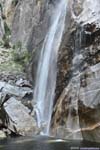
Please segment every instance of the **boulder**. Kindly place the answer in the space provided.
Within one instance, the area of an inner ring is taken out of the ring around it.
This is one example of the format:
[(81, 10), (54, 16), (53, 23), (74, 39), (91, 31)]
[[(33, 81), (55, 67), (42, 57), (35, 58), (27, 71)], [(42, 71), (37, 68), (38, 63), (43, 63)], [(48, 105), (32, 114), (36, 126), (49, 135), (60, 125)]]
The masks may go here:
[(27, 87), (20, 87), (14, 86), (8, 83), (4, 82), (1, 81), (0, 84), (0, 91), (1, 89), (3, 93), (5, 93), (16, 96), (22, 98), (27, 94), (32, 94), (33, 93), (32, 89), (31, 89)]
[(8, 128), (12, 131), (20, 135), (32, 135), (37, 133), (36, 120), (35, 122), (34, 118), (29, 115), (29, 111), (27, 107), (24, 106), (21, 102), (17, 100), (13, 97), (11, 98), (6, 102), (4, 104), (4, 108), (9, 117), (9, 121)]
[[(100, 122), (99, 115), (100, 117), (100, 110), (99, 112), (100, 106), (100, 76), (100, 62), (99, 64), (92, 66), (87, 69), (79, 75), (72, 78), (69, 84), (64, 90), (59, 99), (56, 105), (54, 113), (54, 120), (53, 125), (56, 129), (57, 130), (56, 133), (57, 135), (61, 136), (62, 134), (60, 130), (57, 129), (59, 129), (58, 126), (61, 126), (66, 132), (66, 134), (63, 134), (64, 137), (66, 138), (70, 138), (70, 135), (72, 139), (76, 138), (80, 138), (78, 136), (79, 133), (81, 133), (83, 139), (88, 140), (99, 142)], [(67, 132), (68, 130), (71, 132)], [(71, 133), (72, 131), (72, 135)]]
[(1, 130), (0, 131), (0, 139), (2, 139), (6, 138), (6, 134)]

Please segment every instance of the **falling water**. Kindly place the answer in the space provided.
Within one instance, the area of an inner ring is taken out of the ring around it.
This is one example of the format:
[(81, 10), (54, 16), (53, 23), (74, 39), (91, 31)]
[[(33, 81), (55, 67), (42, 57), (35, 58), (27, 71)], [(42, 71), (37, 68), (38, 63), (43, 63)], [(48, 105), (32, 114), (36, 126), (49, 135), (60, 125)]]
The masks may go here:
[[(72, 73), (73, 78), (71, 79), (70, 84), (70, 88), (69, 88), (71, 91), (71, 99), (69, 107), (69, 111), (67, 120), (66, 127), (69, 132), (69, 134), (67, 134), (67, 137), (68, 139), (71, 138), (75, 140), (78, 139), (82, 139), (82, 135), (81, 132), (77, 132), (77, 131), (81, 131), (79, 119), (78, 104), (80, 89), (80, 76), (81, 70), (80, 72), (81, 65), (83, 61), (83, 56), (81, 52), (82, 36), (82, 32), (81, 34), (82, 28), (78, 27), (77, 30), (76, 34), (75, 35), (75, 41), (74, 45), (75, 45), (74, 49), (72, 65), (73, 72)], [(74, 110), (76, 114), (77, 115), (73, 117), (72, 112)]]
[(65, 20), (66, 12), (67, 1), (65, 0), (61, 0), (57, 3), (51, 18), (52, 22), (51, 21), (51, 26), (45, 38), (41, 52), (40, 58), (39, 61), (39, 65), (38, 65), (36, 81), (34, 93), (34, 99), (36, 103), (35, 111), (36, 111), (38, 126), (40, 127), (44, 126), (43, 133), (44, 134), (48, 135), (49, 133), (50, 123), (51, 119), (53, 102), (55, 93), (56, 80), (57, 68), (57, 56), (63, 33), (64, 29)]

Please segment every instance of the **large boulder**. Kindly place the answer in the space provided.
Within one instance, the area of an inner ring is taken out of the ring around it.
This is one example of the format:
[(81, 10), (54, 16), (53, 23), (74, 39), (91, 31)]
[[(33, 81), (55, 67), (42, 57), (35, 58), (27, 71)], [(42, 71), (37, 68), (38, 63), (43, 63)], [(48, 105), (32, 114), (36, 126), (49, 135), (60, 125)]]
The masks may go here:
[(16, 133), (16, 134), (23, 135), (29, 135), (27, 136), (31, 135), (31, 136), (37, 133), (37, 131), (38, 131), (36, 126), (36, 122), (33, 117), (29, 115), (29, 111), (30, 112), (28, 108), (24, 106), (21, 102), (17, 100), (13, 97), (11, 98), (6, 102), (4, 103), (4, 107), (5, 111), (7, 114), (9, 118), (8, 128), (12, 131)]

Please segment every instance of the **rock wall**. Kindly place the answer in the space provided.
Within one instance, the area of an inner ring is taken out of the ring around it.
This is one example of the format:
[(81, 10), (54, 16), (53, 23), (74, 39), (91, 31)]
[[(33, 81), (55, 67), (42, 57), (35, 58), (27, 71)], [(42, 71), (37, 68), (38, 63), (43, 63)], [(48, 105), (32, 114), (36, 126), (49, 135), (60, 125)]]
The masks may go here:
[(12, 27), (12, 22), (16, 7), (17, 4), (19, 0), (1, 0), (0, 3), (0, 40), (2, 40), (2, 38), (5, 38), (3, 37), (8, 35), (8, 31), (9, 29), (9, 33)]
[(5, 33), (4, 24), (4, 22), (2, 18), (2, 5), (0, 5), (0, 41)]
[[(52, 134), (61, 137), (74, 139), (79, 138), (87, 139), (92, 141), (96, 141), (100, 142), (99, 139), (99, 135), (100, 129), (99, 124), (99, 98), (100, 100), (99, 93), (100, 85), (99, 81), (100, 65), (100, 5), (99, 0), (84, 0), (85, 1), (77, 0), (73, 0), (69, 2), (66, 14), (66, 18), (65, 27), (64, 33), (59, 51), (58, 61), (58, 65), (57, 82), (55, 99), (54, 104), (54, 108), (52, 116), (52, 122), (51, 126), (52, 130)], [(50, 15), (53, 15), (52, 11), (55, 7), (56, 0), (52, 1), (53, 0), (41, 0), (43, 1), (35, 0), (22, 0), (18, 2), (15, 12), (12, 28), (12, 41), (14, 44), (20, 41), (24, 44), (31, 53), (32, 51), (32, 58), (30, 62), (29, 68), (27, 72), (29, 72), (29, 77), (31, 81), (35, 80), (37, 65), (42, 44), (47, 31), (50, 25)]]
[(20, 41), (25, 45), (29, 47), (27, 48), (31, 51), (40, 43), (44, 36), (46, 31), (48, 21), (47, 20), (48, 18), (46, 14), (49, 6), (48, 5), (48, 1), (42, 0), (43, 1), (35, 0), (21, 0), (23, 1), (19, 1), (19, 2), (16, 9), (13, 22), (12, 29), (12, 42), (15, 43), (19, 41)]
[(22, 44), (22, 45), (26, 46), (26, 47), (31, 54), (32, 58), (28, 67), (27, 74), (28, 72), (28, 77), (30, 80), (30, 81), (34, 83), (33, 80), (35, 80), (36, 72), (37, 65), (41, 48), (43, 41), (50, 24), (50, 17), (52, 14), (52, 8), (56, 7), (55, 6), (55, 0), (54, 2), (50, 0), (41, 0), (43, 1), (37, 0), (21, 0), (23, 1), (19, 1), (15, 11), (14, 17), (12, 25), (12, 33), (11, 40), (13, 44), (15, 44), (19, 42), (19, 40)]
[[(58, 94), (55, 104), (53, 115), (52, 124), (52, 134), (69, 139), (80, 139), (80, 138), (88, 140), (100, 142), (100, 138), (99, 134), (100, 130), (99, 107), (99, 100), (100, 98), (99, 93), (100, 85), (99, 81), (100, 81), (99, 75), (100, 71), (100, 19), (99, 5), (100, 5), (98, 0), (96, 1), (95, 6), (93, 2), (94, 1), (87, 1), (85, 0), (83, 4), (77, 3), (77, 7), (79, 8), (79, 12), (75, 12), (78, 10), (75, 6), (76, 1), (74, 1), (74, 6), (72, 3), (72, 17), (74, 21), (74, 30), (71, 30), (69, 38), (69, 41), (67, 41), (65, 48), (65, 50), (61, 49), (60, 50), (61, 52), (59, 57), (61, 57), (62, 55), (63, 60), (62, 61), (58, 59), (58, 74), (57, 83), (59, 88), (56, 89), (56, 94)], [(68, 37), (65, 36), (65, 39), (68, 39)], [(65, 57), (67, 58), (65, 62)]]
[(13, 18), (15, 10), (17, 3), (18, 0), (5, 0), (3, 3), (3, 13), (7, 24), (10, 29), (11, 29), (12, 23)]

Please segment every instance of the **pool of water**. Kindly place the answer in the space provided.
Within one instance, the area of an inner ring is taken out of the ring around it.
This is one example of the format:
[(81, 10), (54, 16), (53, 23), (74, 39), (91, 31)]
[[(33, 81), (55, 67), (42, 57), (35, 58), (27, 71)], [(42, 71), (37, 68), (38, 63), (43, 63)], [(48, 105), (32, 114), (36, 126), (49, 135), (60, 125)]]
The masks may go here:
[(23, 137), (19, 137), (21, 138), (16, 138), (6, 139), (0, 140), (0, 150), (100, 150), (100, 144), (86, 141), (69, 141), (58, 139), (51, 138), (45, 137), (32, 137), (34, 138), (25, 137), (27, 138)]

